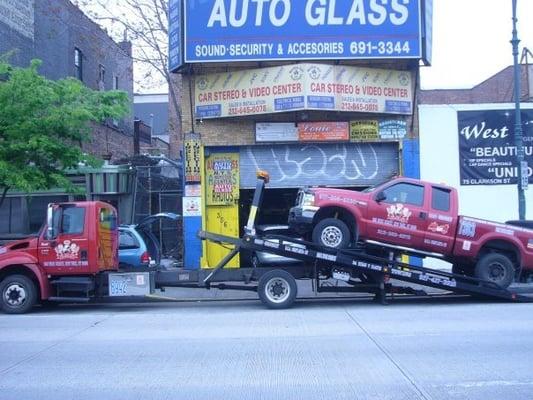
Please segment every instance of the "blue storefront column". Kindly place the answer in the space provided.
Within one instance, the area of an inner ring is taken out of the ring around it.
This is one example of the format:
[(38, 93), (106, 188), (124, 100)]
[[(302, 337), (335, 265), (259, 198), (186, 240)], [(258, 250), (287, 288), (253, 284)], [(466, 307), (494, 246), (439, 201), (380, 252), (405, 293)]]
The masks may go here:
[[(402, 154), (403, 156), (402, 160), (403, 166), (403, 175), (406, 177), (420, 179), (420, 148), (418, 139), (403, 139), (403, 150)], [(409, 263), (418, 266), (422, 266), (422, 259), (417, 257), (409, 256)]]
[(192, 216), (190, 217), (184, 217), (183, 222), (184, 252), (184, 265), (185, 269), (195, 270), (200, 268), (200, 260), (202, 253), (202, 241), (197, 237), (197, 233), (202, 227), (202, 216)]

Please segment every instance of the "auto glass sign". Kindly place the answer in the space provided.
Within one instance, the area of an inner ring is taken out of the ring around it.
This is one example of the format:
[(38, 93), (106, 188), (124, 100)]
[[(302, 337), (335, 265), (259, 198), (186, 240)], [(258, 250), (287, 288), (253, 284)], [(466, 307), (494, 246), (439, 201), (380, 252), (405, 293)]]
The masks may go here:
[(185, 63), (278, 60), (413, 58), (422, 58), (421, 41), (421, 0), (204, 0), (185, 0)]

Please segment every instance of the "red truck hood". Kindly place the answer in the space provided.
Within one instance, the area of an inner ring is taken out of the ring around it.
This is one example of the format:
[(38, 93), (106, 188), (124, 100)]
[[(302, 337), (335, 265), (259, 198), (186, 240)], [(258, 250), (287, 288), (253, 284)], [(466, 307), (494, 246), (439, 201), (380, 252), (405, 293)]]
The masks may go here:
[(19, 240), (8, 243), (0, 247), (0, 261), (13, 256), (14, 253), (33, 253), (37, 246), (38, 241), (38, 237), (30, 237), (28, 238)]
[(337, 204), (343, 204), (355, 206), (366, 206), (370, 197), (371, 193), (367, 193), (356, 191), (347, 190), (341, 189), (319, 188), (313, 188), (312, 191), (315, 195), (315, 205), (320, 206), (325, 203), (333, 202)]

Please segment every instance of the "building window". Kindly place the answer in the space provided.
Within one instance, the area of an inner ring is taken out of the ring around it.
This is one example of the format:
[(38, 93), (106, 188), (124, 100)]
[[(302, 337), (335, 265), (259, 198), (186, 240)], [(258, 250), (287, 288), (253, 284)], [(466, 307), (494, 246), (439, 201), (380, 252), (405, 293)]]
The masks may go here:
[(99, 64), (99, 70), (98, 81), (99, 89), (101, 90), (105, 90), (105, 67), (101, 64)]
[(83, 81), (83, 54), (80, 49), (76, 48), (75, 47), (74, 56), (75, 72), (75, 76), (78, 80)]
[(119, 88), (119, 80), (118, 76), (115, 75), (114, 78), (113, 84), (113, 88), (114, 90), (118, 90)]

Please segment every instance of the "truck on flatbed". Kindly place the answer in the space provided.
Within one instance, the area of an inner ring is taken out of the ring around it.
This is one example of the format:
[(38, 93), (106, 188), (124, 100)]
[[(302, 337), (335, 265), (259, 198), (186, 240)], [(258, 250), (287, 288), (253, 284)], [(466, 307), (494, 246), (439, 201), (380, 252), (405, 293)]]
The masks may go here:
[[(23, 313), (29, 311), (34, 305), (59, 302), (77, 303), (93, 301), (106, 302), (118, 298), (135, 301), (149, 297), (158, 289), (169, 287), (183, 287), (205, 289), (215, 288), (256, 291), (264, 304), (271, 308), (285, 308), (291, 306), (297, 295), (297, 280), (311, 280), (315, 292), (331, 292), (370, 293), (385, 304), (387, 296), (398, 294), (421, 294), (421, 290), (394, 285), (391, 280), (410, 283), (444, 290), (449, 293), (482, 296), (513, 301), (529, 301), (528, 288), (503, 288), (490, 280), (445, 272), (399, 262), (392, 251), (385, 255), (366, 252), (364, 248), (334, 248), (292, 237), (260, 233), (256, 230), (255, 221), (260, 208), (268, 175), (259, 175), (250, 213), (243, 237), (237, 238), (203, 231), (198, 233), (200, 238), (222, 244), (231, 250), (215, 268), (198, 270), (157, 266), (124, 270), (119, 269), (117, 213), (111, 205), (103, 202), (79, 202), (52, 204), (48, 206), (46, 222), (37, 236), (9, 243), (0, 248), (0, 308), (7, 313)], [(240, 250), (270, 253), (303, 261), (297, 264), (260, 266), (244, 268), (224, 268)]]
[(453, 187), (407, 178), (397, 178), (360, 192), (348, 190), (325, 188), (300, 189), (296, 204), (289, 212), (289, 225), (301, 234), (307, 235), (317, 244), (338, 249), (347, 248), (361, 242), (367, 247), (377, 246), (403, 253), (440, 258), (452, 263), (454, 273), (475, 277), (493, 282), (504, 288), (509, 286), (519, 275), (525, 276), (533, 272), (533, 231), (522, 226), (499, 223), (458, 215), (459, 203), (457, 190)]

